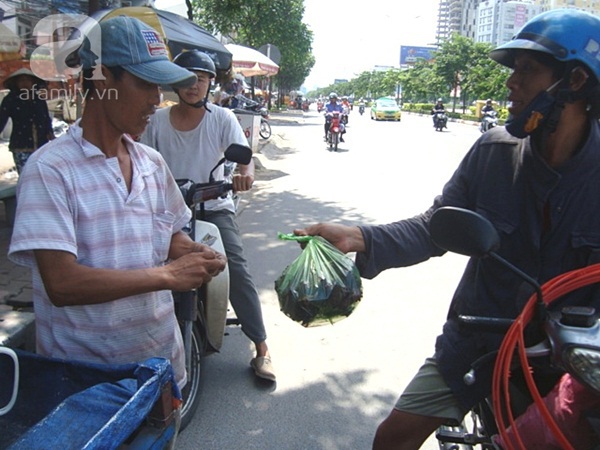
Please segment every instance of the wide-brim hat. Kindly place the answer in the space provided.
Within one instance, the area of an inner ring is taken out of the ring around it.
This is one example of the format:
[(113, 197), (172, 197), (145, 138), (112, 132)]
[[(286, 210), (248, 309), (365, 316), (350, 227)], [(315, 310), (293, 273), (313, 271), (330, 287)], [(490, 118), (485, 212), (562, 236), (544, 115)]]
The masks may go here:
[(36, 83), (44, 85), (46, 82), (36, 75), (30, 70), (25, 68), (21, 68), (13, 72), (5, 78), (3, 82), (3, 86), (7, 89), (11, 89), (15, 88), (17, 78), (20, 76), (29, 76), (35, 79)]
[[(127, 16), (119, 16), (100, 22), (101, 37), (100, 41), (101, 47), (97, 47), (98, 42), (92, 43), (87, 38), (79, 52), (82, 65), (84, 69), (89, 69), (101, 64), (110, 67), (120, 66), (128, 72), (148, 82), (163, 85), (170, 85), (174, 87), (187, 87), (196, 81), (196, 75), (170, 61), (166, 45), (160, 34), (153, 28), (138, 19)], [(94, 52), (100, 50), (100, 55)]]

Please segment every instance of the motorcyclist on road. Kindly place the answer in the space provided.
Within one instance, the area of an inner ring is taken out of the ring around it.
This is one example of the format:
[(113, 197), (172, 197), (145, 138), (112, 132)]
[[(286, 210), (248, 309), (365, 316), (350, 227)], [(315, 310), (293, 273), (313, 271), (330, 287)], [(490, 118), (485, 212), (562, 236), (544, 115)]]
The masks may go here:
[(436, 124), (436, 114), (439, 113), (445, 113), (445, 106), (444, 106), (442, 98), (438, 98), (436, 103), (433, 107), (431, 113), (433, 117), (433, 125), (435, 128)]
[(348, 122), (349, 116), (351, 108), (351, 105), (348, 99), (348, 97), (344, 96), (343, 95), (341, 105), (342, 103), (343, 111), (342, 122), (345, 124), (349, 123)]
[(485, 113), (496, 111), (495, 110), (493, 106), (492, 101), (491, 99), (487, 99), (485, 104), (482, 109), (482, 112), (485, 116)]
[[(486, 104), (482, 107), (481, 112), (481, 120), (480, 129), (483, 133), (488, 130), (490, 126), (492, 127), (496, 125), (498, 121), (493, 121), (496, 116), (496, 112), (493, 106), (491, 99), (487, 99)], [(489, 117), (494, 123), (490, 125), (490, 122), (486, 122), (486, 117)]]
[[(329, 96), (330, 102), (326, 104), (325, 109), (326, 110), (325, 117), (325, 123), (324, 127), (325, 133), (325, 141), (327, 141), (327, 135), (331, 122), (332, 113), (336, 111), (343, 115), (344, 109), (341, 103), (337, 103), (338, 95), (333, 91)], [(345, 127), (340, 122), (341, 130), (340, 142), (344, 142), (343, 136), (346, 132)]]
[(342, 106), (347, 107), (349, 112), (351, 107), (350, 103), (348, 99), (348, 97), (344, 96), (342, 98)]
[(362, 114), (364, 113), (365, 109), (365, 103), (363, 98), (360, 98), (358, 105), (359, 105), (359, 113)]

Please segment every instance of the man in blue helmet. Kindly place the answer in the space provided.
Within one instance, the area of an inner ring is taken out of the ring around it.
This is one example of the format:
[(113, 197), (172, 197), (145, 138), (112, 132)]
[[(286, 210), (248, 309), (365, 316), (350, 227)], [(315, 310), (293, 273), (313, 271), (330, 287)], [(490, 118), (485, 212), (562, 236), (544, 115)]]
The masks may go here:
[[(600, 114), (600, 18), (580, 11), (565, 9), (546, 12), (530, 20), (512, 40), (490, 52), (491, 58), (513, 70), (506, 83), (509, 89), (510, 119), (505, 127), (495, 127), (476, 141), (431, 207), (421, 215), (385, 225), (348, 226), (337, 224), (319, 224), (296, 230), (297, 234), (320, 235), (345, 252), (357, 252), (356, 262), (362, 276), (372, 278), (388, 268), (409, 266), (445, 253), (431, 241), (428, 223), (434, 211), (443, 206), (463, 207), (478, 212), (492, 222), (501, 237), (499, 254), (542, 283), (564, 272), (600, 262), (600, 126), (597, 119)], [(532, 288), (490, 258), (470, 259), (453, 298), (442, 334), (438, 337), (432, 357), (428, 358), (400, 397), (390, 414), (377, 428), (373, 449), (418, 449), (431, 433), (442, 424), (458, 424), (469, 409), (490, 394), (493, 365), (489, 363), (478, 370), (474, 384), (467, 385), (462, 379), (476, 359), (499, 348), (502, 335), (459, 329), (457, 315), (515, 318), (532, 292)], [(600, 299), (576, 293), (559, 304), (574, 303), (600, 307)]]

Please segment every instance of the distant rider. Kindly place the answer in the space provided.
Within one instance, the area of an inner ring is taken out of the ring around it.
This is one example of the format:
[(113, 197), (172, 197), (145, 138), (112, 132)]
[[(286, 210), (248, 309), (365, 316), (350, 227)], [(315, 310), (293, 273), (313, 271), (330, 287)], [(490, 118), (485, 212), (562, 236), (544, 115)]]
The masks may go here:
[(483, 115), (486, 115), (486, 113), (493, 112), (495, 112), (495, 110), (493, 106), (492, 101), (491, 99), (487, 99), (486, 102), (487, 103), (483, 106), (482, 111)]
[[(344, 109), (342, 104), (337, 103), (338, 97), (336, 93), (332, 92), (329, 96), (330, 102), (326, 104), (325, 108), (326, 112), (325, 115), (325, 119), (326, 119), (324, 128), (325, 132), (325, 140), (327, 140), (327, 133), (329, 129), (331, 123), (332, 113), (336, 111), (340, 113), (340, 115), (343, 114)], [(344, 142), (343, 136), (346, 132), (345, 128), (342, 123), (340, 123), (341, 131), (340, 142)]]
[(436, 103), (432, 109), (431, 113), (433, 117), (433, 125), (435, 128), (436, 124), (436, 113), (445, 113), (445, 107), (443, 103), (442, 98), (438, 98)]

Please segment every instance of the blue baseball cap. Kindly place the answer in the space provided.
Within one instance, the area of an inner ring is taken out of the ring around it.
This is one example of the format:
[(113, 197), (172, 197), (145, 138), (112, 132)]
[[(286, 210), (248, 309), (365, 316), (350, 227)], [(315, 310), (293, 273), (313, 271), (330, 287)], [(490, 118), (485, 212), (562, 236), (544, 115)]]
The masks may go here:
[(171, 62), (166, 45), (160, 34), (153, 28), (138, 19), (127, 16), (119, 16), (100, 22), (101, 40), (101, 55), (94, 54), (89, 39), (85, 40), (79, 52), (81, 63), (84, 69), (89, 69), (101, 64), (109, 67), (120, 66), (129, 73), (151, 83), (176, 87), (184, 87), (189, 86), (196, 82), (197, 78), (195, 74)]

